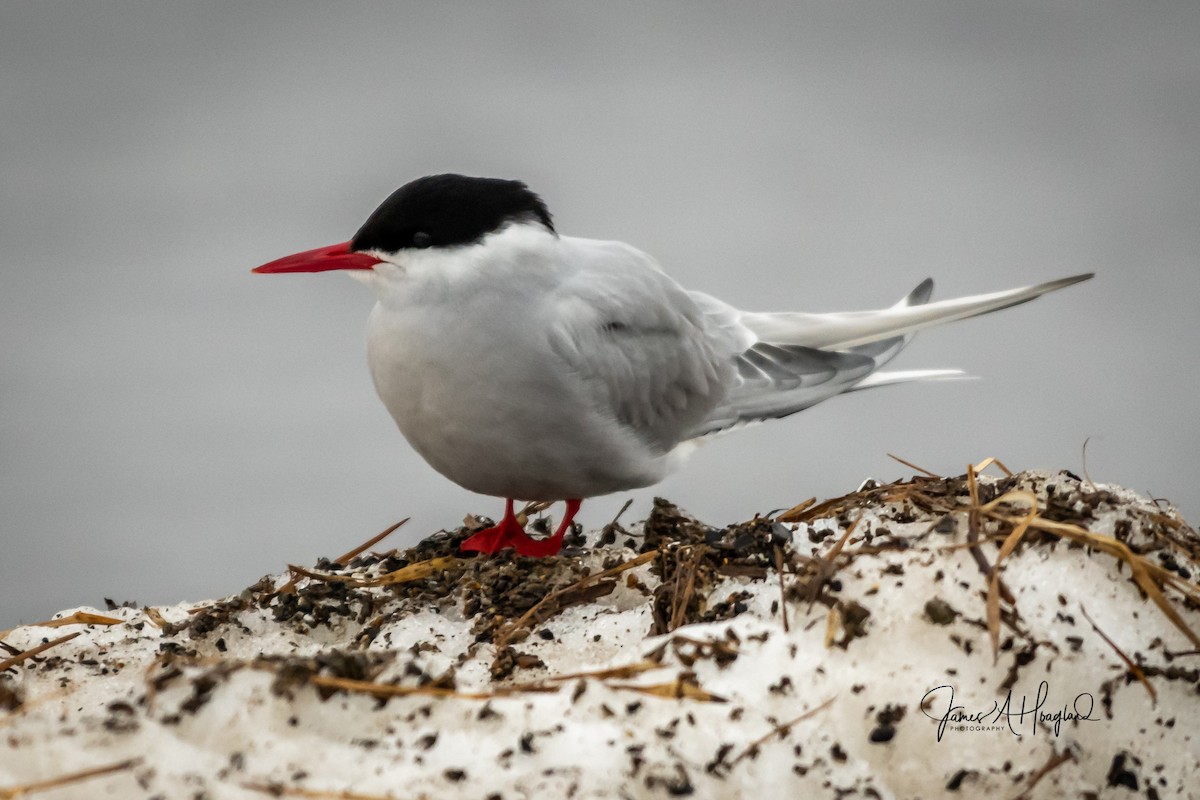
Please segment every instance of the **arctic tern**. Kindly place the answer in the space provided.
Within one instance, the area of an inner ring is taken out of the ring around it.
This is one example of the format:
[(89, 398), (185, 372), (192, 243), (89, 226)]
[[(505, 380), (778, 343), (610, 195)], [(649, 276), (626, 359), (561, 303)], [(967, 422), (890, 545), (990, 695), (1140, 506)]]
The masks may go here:
[[(1010, 307), (1093, 277), (1088, 273), (1034, 286), (929, 303), (933, 283), (927, 278), (897, 304), (883, 310), (836, 313), (757, 313), (740, 311), (708, 295), (682, 288), (648, 255), (625, 243), (560, 236), (542, 199), (519, 181), (441, 174), (416, 179), (397, 190), (375, 210), (351, 240), (278, 259), (253, 270), (259, 274), (345, 270), (374, 289), (377, 300), (368, 321), (368, 361), (377, 392), (406, 439), (434, 469), (468, 490), (507, 499), (502, 521), (464, 541), (461, 550), (491, 553), (510, 547), (525, 556), (557, 554), (583, 498), (652, 485), (673, 471), (700, 439), (738, 426), (791, 415), (837, 394), (907, 381), (959, 376), (956, 370), (877, 371), (901, 350), (917, 330)], [(541, 540), (527, 536), (513, 511), (514, 499), (566, 502), (566, 513), (553, 536)]]

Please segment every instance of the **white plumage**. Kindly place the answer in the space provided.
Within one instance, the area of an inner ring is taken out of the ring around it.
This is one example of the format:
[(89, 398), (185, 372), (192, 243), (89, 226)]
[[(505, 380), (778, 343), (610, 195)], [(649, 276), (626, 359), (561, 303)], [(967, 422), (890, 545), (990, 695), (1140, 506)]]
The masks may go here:
[(368, 324), (368, 359), (378, 393), (409, 442), (435, 469), (458, 484), (479, 493), (530, 500), (581, 498), (652, 485), (678, 465), (677, 450), (689, 441), (737, 425), (788, 415), (842, 392), (903, 380), (947, 377), (947, 371), (875, 372), (897, 353), (915, 330), (1015, 305), (1089, 277), (1085, 276), (1004, 292), (926, 304), (933, 282), (925, 281), (900, 304), (878, 311), (822, 314), (741, 312), (709, 296), (684, 290), (647, 255), (623, 243), (557, 236), (537, 223), (513, 223), (472, 246), (376, 255), (386, 260), (371, 271), (352, 273), (372, 286), (378, 299)]

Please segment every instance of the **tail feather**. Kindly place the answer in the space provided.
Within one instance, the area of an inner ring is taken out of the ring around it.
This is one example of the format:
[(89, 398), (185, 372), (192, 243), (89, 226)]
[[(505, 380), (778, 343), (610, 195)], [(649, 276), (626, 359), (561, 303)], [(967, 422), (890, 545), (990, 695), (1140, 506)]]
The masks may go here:
[[(846, 312), (819, 314), (795, 313), (744, 313), (740, 321), (762, 340), (778, 344), (789, 344), (825, 349), (844, 350), (901, 335), (907, 335), (928, 327), (984, 314), (1025, 303), (1047, 293), (1090, 279), (1094, 274), (1088, 273), (1028, 287), (955, 299), (915, 304), (901, 303), (882, 311)], [(933, 284), (927, 280), (909, 296), (917, 295), (923, 289), (927, 298)]]
[[(897, 355), (912, 338), (915, 332), (910, 332), (847, 348), (847, 351), (869, 356), (875, 360), (875, 369), (880, 368)], [(927, 304), (932, 293), (934, 283), (931, 278), (926, 278), (907, 295), (888, 310), (895, 311)]]
[(912, 381), (965, 378), (958, 370), (915, 370), (895, 372), (876, 372), (898, 354), (918, 330), (1011, 307), (1093, 277), (1090, 273), (1023, 288), (944, 301), (929, 302), (934, 282), (927, 278), (898, 303), (884, 310), (825, 314), (740, 312), (706, 295), (691, 293), (711, 322), (733, 340), (746, 345), (736, 361), (741, 382), (693, 433), (694, 437), (705, 436), (760, 421), (791, 415), (840, 393)]
[(874, 372), (845, 391), (850, 392), (917, 381), (972, 380), (976, 377), (955, 369), (927, 369), (925, 370), (883, 371)]

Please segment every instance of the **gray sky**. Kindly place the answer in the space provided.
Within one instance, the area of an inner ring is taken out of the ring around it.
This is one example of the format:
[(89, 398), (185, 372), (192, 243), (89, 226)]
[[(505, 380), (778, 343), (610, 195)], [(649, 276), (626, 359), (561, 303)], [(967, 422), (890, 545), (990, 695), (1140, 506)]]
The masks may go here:
[(632, 495), (637, 519), (657, 492), (716, 524), (909, 473), (885, 452), (949, 474), (992, 454), (1012, 466), (1079, 469), (1086, 437), (1090, 476), (1166, 497), (1200, 520), (1196, 480), (1200, 267), (1200, 3), (897, 3), (661, 4), (439, 3), (435, 4), (74, 2), (0, 3), (0, 597), (0, 628), (105, 597), (158, 603), (233, 593), (266, 572), (346, 550), (404, 515), (414, 517), (399, 545), (474, 513), (498, 515), (502, 501), (469, 494), (435, 474), (409, 449), (372, 392), (362, 340), (370, 293), (343, 276), (250, 276), (249, 268), (287, 253), (347, 239), (379, 201), (408, 179), (443, 170), (524, 179), (547, 200), (562, 233), (627, 241), (651, 253), (682, 283), (752, 310), (843, 310), (889, 305), (929, 274), (943, 297), (1000, 289), (1093, 270), (1098, 279), (1020, 308), (918, 335), (896, 368), (962, 367), (983, 381), (907, 386), (837, 398), (804, 414), (714, 441), (658, 488), (585, 503), (581, 521), (600, 526)]

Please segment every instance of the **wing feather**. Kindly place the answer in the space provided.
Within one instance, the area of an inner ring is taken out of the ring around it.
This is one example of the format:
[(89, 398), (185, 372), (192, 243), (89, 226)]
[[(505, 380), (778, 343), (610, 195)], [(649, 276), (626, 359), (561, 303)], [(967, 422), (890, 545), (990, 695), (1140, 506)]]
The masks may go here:
[(746, 346), (737, 358), (739, 380), (724, 400), (694, 431), (693, 436), (703, 436), (746, 424), (796, 413), (838, 393), (917, 380), (936, 380), (961, 376), (956, 371), (928, 370), (871, 375), (897, 355), (918, 329), (988, 313), (1030, 301), (1046, 293), (1089, 279), (1091, 273), (1016, 289), (930, 303), (933, 281), (927, 279), (891, 308), (874, 311), (815, 314), (795, 312), (773, 313), (744, 313), (706, 295), (691, 293), (712, 324)]
[(606, 251), (593, 244), (591, 251), (602, 257), (562, 282), (550, 298), (562, 323), (551, 332), (551, 347), (567, 368), (575, 372), (586, 385), (585, 393), (657, 453), (666, 454), (684, 439), (724, 398), (729, 386), (735, 383), (734, 346), (728, 335), (713, 326), (689, 294), (660, 270), (646, 254), (615, 242)]

